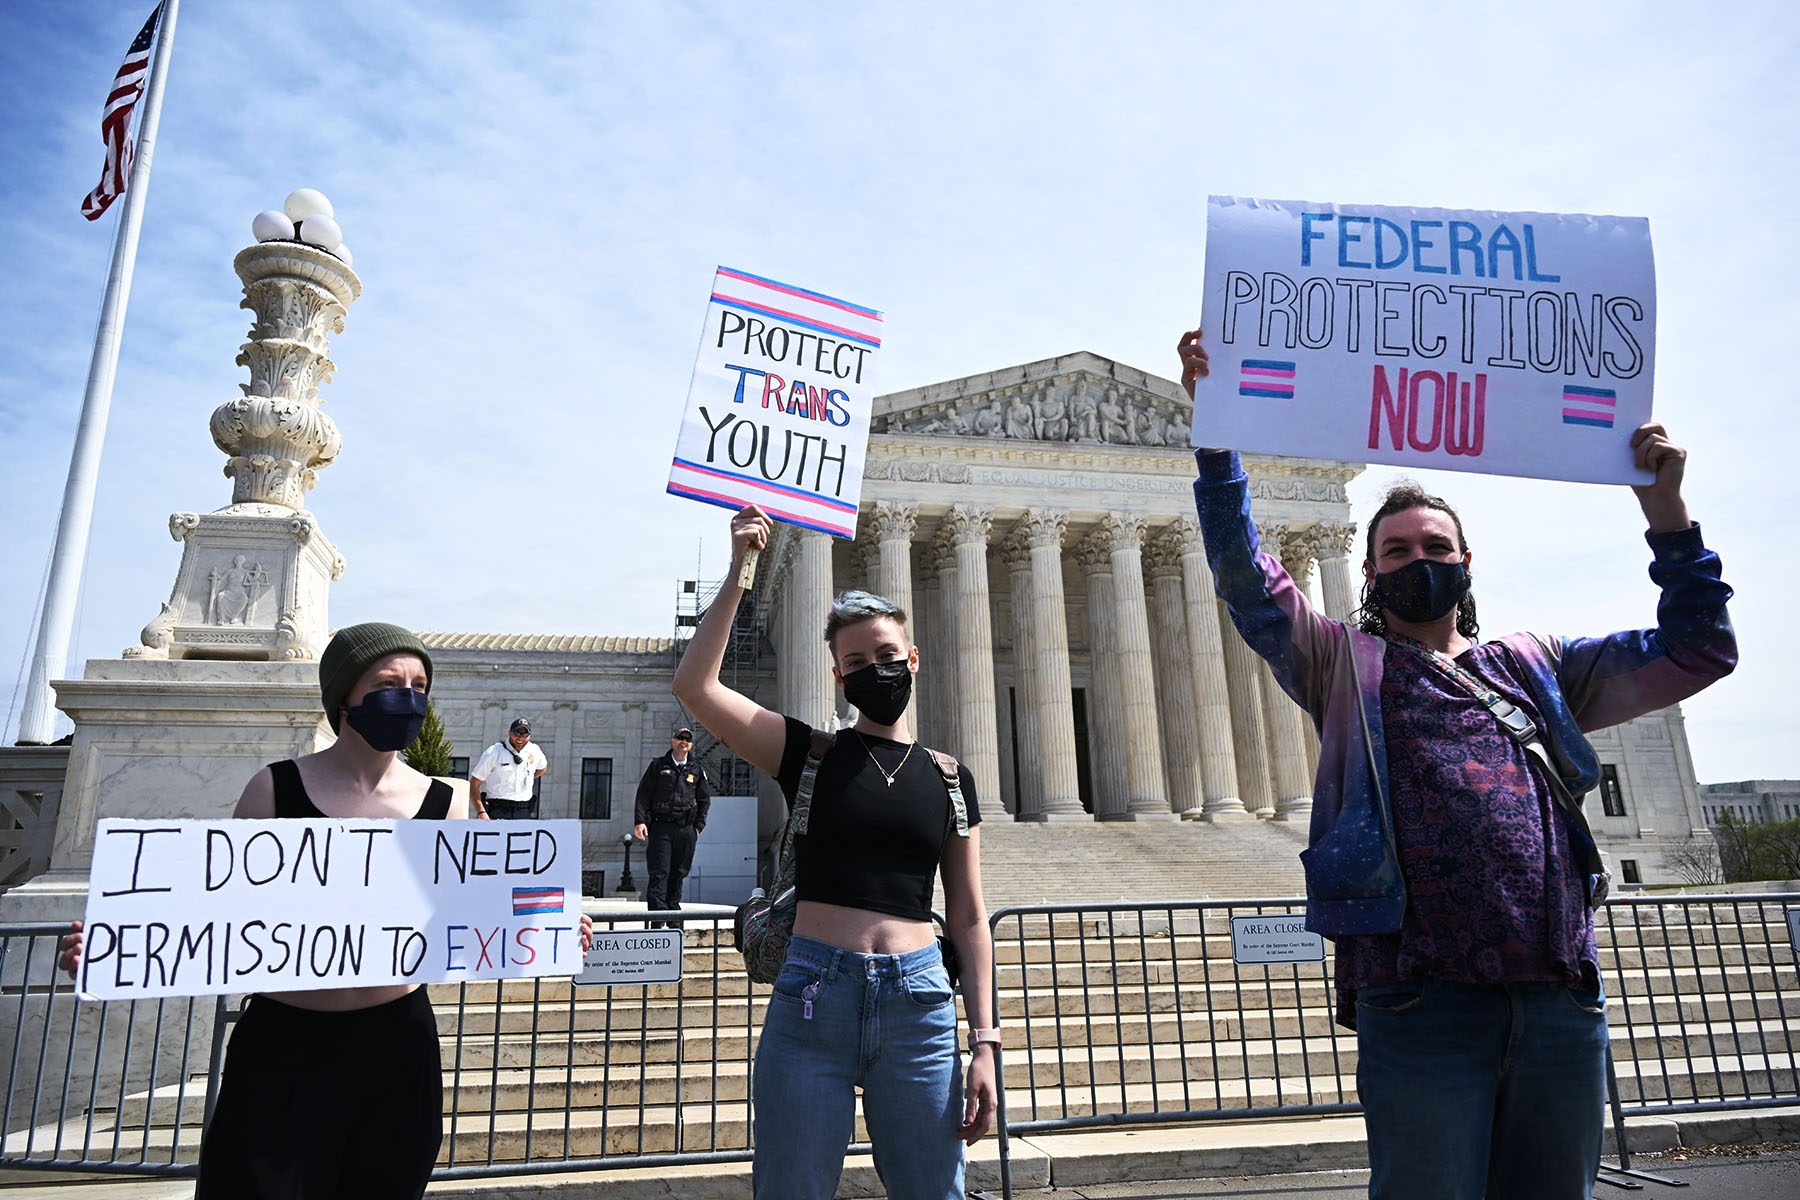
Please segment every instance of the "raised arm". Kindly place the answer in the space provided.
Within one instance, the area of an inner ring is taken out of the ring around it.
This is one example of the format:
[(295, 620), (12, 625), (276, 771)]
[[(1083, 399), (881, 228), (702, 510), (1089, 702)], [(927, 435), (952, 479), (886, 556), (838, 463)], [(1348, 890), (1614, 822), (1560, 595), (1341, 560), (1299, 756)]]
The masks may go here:
[[(1320, 702), (1327, 675), (1325, 667), (1347, 638), (1343, 626), (1315, 611), (1275, 556), (1264, 552), (1252, 516), (1248, 480), (1235, 451), (1204, 448), (1197, 451), (1196, 505), (1217, 592), (1225, 602), (1236, 629), (1250, 647), (1268, 662), (1282, 689), (1311, 713)], [(1209, 364), (1200, 329), (1183, 334), (1178, 342), (1183, 386), (1192, 398), (1196, 381), (1209, 373)]]
[(749, 549), (763, 550), (771, 532), (770, 520), (754, 505), (742, 509), (731, 521), (732, 563), (723, 585), (701, 621), (674, 675), (673, 692), (696, 720), (741, 758), (774, 777), (779, 772), (786, 736), (784, 718), (725, 685), (719, 678), (730, 630), (743, 594), (738, 582), (743, 559)]
[(1699, 526), (1691, 522), (1681, 490), (1687, 451), (1671, 442), (1661, 424), (1649, 424), (1638, 428), (1632, 442), (1639, 466), (1656, 473), (1653, 484), (1633, 487), (1649, 527), (1645, 537), (1654, 555), (1649, 574), (1660, 590), (1656, 628), (1624, 631), (1598, 638), (1537, 639), (1555, 657), (1558, 681), (1581, 730), (1592, 730), (1614, 725), (1687, 698), (1735, 669), (1738, 649), (1726, 606), (1734, 591), (1722, 581), (1720, 558), (1703, 543)]

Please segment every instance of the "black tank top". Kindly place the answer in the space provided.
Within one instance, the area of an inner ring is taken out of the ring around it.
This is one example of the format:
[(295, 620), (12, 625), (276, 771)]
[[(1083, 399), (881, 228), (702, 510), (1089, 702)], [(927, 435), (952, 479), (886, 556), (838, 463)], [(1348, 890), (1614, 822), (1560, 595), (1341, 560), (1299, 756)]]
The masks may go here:
[[(283, 760), (270, 764), (269, 769), (273, 778), (276, 816), (280, 818), (329, 818), (317, 808), (306, 791), (295, 760)], [(418, 811), (412, 816), (416, 819), (443, 820), (447, 818), (453, 790), (441, 780), (433, 780)]]

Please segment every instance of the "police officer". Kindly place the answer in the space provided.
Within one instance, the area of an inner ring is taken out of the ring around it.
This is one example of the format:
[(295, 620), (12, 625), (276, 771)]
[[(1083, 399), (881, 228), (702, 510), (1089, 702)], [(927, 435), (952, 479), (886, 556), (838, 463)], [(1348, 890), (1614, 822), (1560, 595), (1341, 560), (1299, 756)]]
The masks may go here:
[(672, 733), (669, 752), (654, 759), (644, 773), (636, 792), (634, 836), (646, 842), (646, 861), (649, 880), (646, 898), (650, 911), (679, 910), (683, 883), (691, 867), (698, 835), (704, 829), (711, 797), (710, 782), (702, 766), (690, 760), (694, 733), (683, 726)]
[(489, 746), (470, 773), (470, 795), (474, 815), (480, 819), (531, 819), (535, 817), (533, 794), (534, 782), (547, 771), (547, 759), (531, 738), (530, 725), (523, 717), (512, 722), (506, 739)]

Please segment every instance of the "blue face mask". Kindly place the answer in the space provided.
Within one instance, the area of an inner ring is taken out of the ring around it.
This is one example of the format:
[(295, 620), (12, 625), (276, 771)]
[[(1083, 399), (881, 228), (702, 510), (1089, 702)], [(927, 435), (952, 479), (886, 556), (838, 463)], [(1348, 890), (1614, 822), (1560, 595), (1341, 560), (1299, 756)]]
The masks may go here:
[(345, 709), (345, 719), (370, 747), (379, 751), (396, 752), (410, 746), (419, 736), (428, 710), (426, 694), (409, 688), (394, 688), (371, 691), (364, 696), (362, 704)]
[(1394, 571), (1378, 574), (1375, 579), (1374, 594), (1381, 606), (1403, 620), (1415, 624), (1428, 623), (1441, 618), (1453, 610), (1470, 589), (1471, 579), (1463, 563), (1419, 558)]

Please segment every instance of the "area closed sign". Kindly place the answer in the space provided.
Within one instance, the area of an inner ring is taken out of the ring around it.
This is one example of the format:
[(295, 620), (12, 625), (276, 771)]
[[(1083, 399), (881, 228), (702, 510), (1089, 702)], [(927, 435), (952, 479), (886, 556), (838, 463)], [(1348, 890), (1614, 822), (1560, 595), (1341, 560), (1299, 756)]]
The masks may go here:
[(1304, 928), (1304, 916), (1299, 913), (1262, 916), (1233, 916), (1232, 923), (1234, 962), (1241, 964), (1323, 961), (1325, 955), (1323, 937)]

